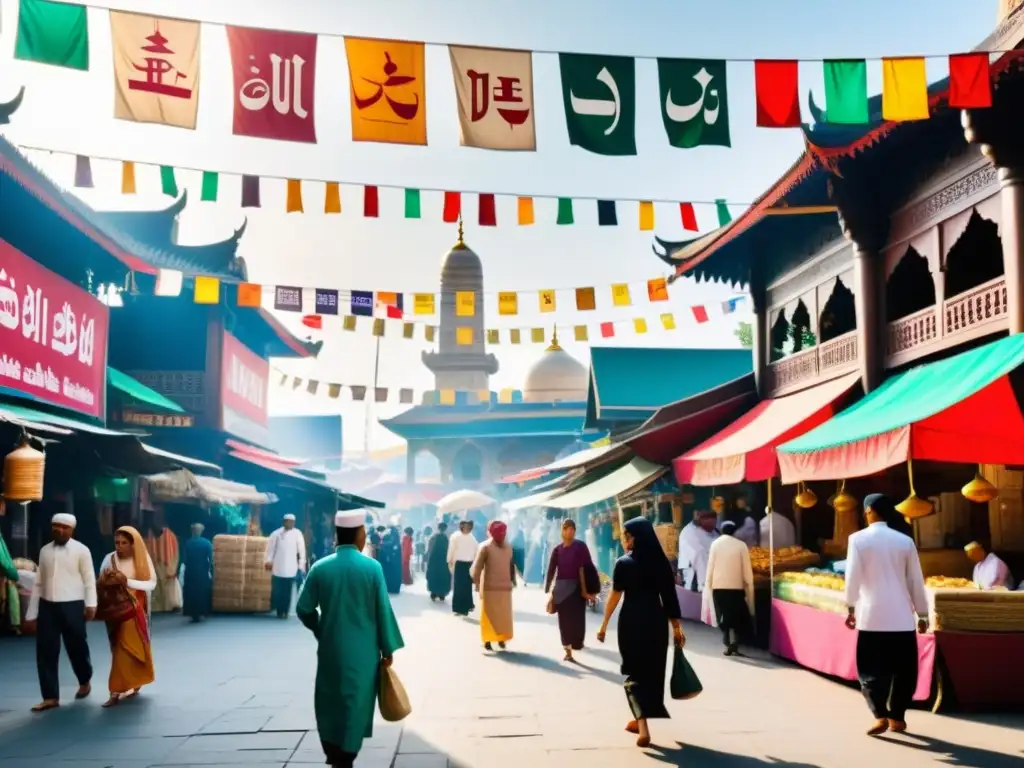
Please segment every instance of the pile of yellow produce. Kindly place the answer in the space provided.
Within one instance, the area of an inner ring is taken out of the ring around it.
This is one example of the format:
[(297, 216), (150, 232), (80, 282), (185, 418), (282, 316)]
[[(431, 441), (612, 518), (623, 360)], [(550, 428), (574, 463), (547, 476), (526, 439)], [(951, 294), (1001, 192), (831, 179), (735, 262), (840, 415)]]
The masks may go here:
[(840, 591), (845, 590), (845, 580), (843, 576), (835, 574), (825, 573), (791, 572), (788, 572), (777, 575), (776, 580), (792, 583), (797, 583), (831, 590)]
[[(775, 571), (798, 570), (819, 564), (820, 560), (818, 555), (799, 546), (779, 548), (775, 552)], [(770, 569), (770, 550), (759, 547), (750, 548), (750, 555), (752, 568), (755, 573), (768, 573)]]
[(974, 582), (970, 579), (940, 576), (934, 576), (926, 578), (926, 586), (935, 589), (956, 589), (975, 588)]

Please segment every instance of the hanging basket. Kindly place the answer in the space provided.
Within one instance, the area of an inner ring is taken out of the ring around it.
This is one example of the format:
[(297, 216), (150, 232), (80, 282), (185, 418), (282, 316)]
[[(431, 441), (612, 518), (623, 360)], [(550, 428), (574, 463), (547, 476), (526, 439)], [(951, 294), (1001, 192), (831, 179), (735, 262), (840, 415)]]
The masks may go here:
[(3, 495), (5, 499), (17, 502), (26, 502), (41, 501), (43, 497), (45, 454), (30, 445), (27, 437), (23, 437), (19, 446), (5, 457), (3, 473)]
[(987, 503), (998, 497), (998, 488), (980, 474), (980, 467), (979, 470), (971, 481), (962, 487), (961, 494), (967, 499), (972, 502), (979, 503)]
[(817, 505), (818, 499), (815, 493), (807, 487), (805, 483), (802, 482), (798, 484), (798, 492), (795, 497), (795, 501), (798, 506), (803, 509), (810, 509)]

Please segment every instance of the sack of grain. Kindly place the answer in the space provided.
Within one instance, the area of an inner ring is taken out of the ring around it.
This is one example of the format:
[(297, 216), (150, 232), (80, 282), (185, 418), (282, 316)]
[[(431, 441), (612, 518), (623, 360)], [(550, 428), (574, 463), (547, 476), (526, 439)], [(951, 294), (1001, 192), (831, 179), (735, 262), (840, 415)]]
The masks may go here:
[(218, 612), (243, 613), (263, 613), (270, 611), (270, 573), (263, 568), (267, 542), (265, 537), (218, 535), (213, 538), (214, 558), (213, 595), (213, 611)]

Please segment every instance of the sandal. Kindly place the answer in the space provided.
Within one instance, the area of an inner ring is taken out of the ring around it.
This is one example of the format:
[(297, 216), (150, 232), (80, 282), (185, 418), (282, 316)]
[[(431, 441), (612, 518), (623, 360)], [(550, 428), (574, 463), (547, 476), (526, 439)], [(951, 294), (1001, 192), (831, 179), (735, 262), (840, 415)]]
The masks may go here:
[(627, 723), (625, 729), (626, 731), (633, 734), (639, 734), (639, 728), (638, 724), (636, 720), (632, 720)]
[(44, 701), (32, 707), (31, 710), (34, 713), (39, 713), (58, 708), (61, 706), (58, 700), (45, 700)]
[(118, 705), (122, 700), (116, 695), (112, 695), (108, 700), (101, 705), (104, 708), (111, 708)]
[(651, 742), (650, 736), (638, 736), (636, 743), (639, 748), (646, 748), (650, 746)]

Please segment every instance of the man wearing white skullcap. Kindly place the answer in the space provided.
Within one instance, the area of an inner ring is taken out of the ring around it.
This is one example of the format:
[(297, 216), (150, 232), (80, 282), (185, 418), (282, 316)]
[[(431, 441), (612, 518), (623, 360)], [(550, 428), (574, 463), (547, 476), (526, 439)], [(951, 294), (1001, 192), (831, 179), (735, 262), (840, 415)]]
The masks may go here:
[(295, 526), (296, 518), (294, 514), (288, 513), (283, 516), (282, 527), (273, 532), (268, 541), (264, 567), (272, 572), (271, 609), (282, 619), (288, 616), (296, 583), (306, 569), (306, 552), (304, 535)]
[(382, 567), (376, 560), (360, 555), (367, 539), (365, 510), (339, 511), (335, 517), (337, 547), (335, 553), (317, 561), (311, 568), (296, 605), (297, 616), (318, 640), (318, 660), (314, 702), (319, 736), (328, 763), (333, 766), (352, 768), (365, 738), (371, 737), (381, 665), (390, 667), (394, 652), (405, 645), (388, 596)]
[(91, 691), (92, 668), (85, 623), (95, 617), (97, 602), (96, 580), (91, 554), (86, 546), (72, 538), (77, 522), (74, 515), (60, 512), (51, 518), (52, 541), (41, 548), (37, 574), (25, 618), (26, 626), (36, 628), (37, 668), (43, 701), (32, 708), (35, 713), (59, 707), (59, 682), (58, 673), (61, 638), (79, 684), (75, 699), (84, 699)]

